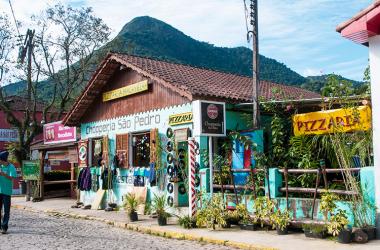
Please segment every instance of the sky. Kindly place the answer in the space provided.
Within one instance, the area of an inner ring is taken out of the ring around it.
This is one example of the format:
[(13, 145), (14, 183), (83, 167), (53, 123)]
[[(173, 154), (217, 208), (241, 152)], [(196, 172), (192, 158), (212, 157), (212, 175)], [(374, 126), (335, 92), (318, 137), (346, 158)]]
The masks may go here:
[[(303, 76), (316, 75), (335, 73), (354, 80), (362, 80), (364, 71), (368, 64), (368, 48), (354, 43), (341, 37), (335, 30), (337, 25), (345, 21), (370, 4), (374, 0), (259, 0), (259, 46), (260, 54), (280, 61)], [(169, 24), (195, 39), (223, 47), (251, 46), (246, 41), (246, 27), (243, 0), (102, 0), (63, 0), (62, 3), (71, 5), (75, 7), (92, 7), (95, 14), (103, 19), (112, 30), (112, 36), (116, 36), (123, 26), (135, 17), (147, 15), (161, 20)], [(37, 14), (48, 6), (54, 5), (57, 1), (49, 0), (11, 0), (16, 18), (25, 23), (31, 15)], [(10, 8), (8, 0), (0, 0), (0, 11), (11, 15)], [(19, 30), (23, 32), (27, 25)]]

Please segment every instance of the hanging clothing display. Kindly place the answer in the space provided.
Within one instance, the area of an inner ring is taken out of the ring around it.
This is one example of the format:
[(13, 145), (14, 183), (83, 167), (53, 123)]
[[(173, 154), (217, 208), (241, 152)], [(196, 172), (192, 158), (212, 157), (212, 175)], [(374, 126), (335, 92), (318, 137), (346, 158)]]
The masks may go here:
[(92, 185), (91, 186), (92, 191), (97, 192), (99, 188), (99, 184), (98, 175), (96, 173), (96, 172), (92, 174), (91, 177), (92, 177), (91, 180)]
[(106, 167), (103, 171), (101, 175), (102, 183), (102, 189), (105, 190), (112, 189), (113, 177), (113, 171), (108, 167)]
[(81, 169), (79, 174), (78, 179), (77, 181), (79, 190), (83, 191), (87, 191), (91, 190), (92, 184), (92, 182), (91, 171), (89, 167), (86, 167)]

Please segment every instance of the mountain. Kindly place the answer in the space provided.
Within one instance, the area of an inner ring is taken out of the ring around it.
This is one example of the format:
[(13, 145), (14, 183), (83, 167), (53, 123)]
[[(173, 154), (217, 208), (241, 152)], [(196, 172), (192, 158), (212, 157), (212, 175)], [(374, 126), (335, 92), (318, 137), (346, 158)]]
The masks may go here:
[[(224, 47), (217, 47), (209, 43), (198, 41), (169, 25), (159, 20), (146, 16), (135, 18), (124, 26), (115, 38), (97, 51), (94, 61), (94, 71), (96, 66), (106, 54), (107, 52), (111, 51), (149, 57), (172, 62), (206, 68), (248, 76), (252, 76), (252, 50), (245, 47), (228, 48)], [(260, 55), (259, 59), (260, 79), (288, 85), (302, 86), (306, 88), (312, 88), (319, 80), (312, 78), (305, 78), (289, 68), (284, 64), (264, 56)], [(40, 84), (42, 93), (42, 98), (51, 96), (52, 90), (52, 85), (49, 80)], [(17, 94), (25, 83), (19, 82), (19, 83), (8, 85), (5, 89), (8, 94)], [(73, 99), (79, 94), (83, 86), (80, 86), (77, 90)]]
[[(314, 76), (310, 76), (306, 77), (306, 79), (307, 81), (301, 85), (301, 87), (315, 92), (321, 92), (322, 89), (326, 83), (329, 76), (331, 76), (331, 74), (324, 74), (326, 75)], [(360, 89), (363, 84), (363, 82), (361, 82), (345, 78), (345, 77), (338, 75), (337, 76), (338, 80), (342, 80), (351, 82), (354, 88), (358, 90), (359, 89)]]

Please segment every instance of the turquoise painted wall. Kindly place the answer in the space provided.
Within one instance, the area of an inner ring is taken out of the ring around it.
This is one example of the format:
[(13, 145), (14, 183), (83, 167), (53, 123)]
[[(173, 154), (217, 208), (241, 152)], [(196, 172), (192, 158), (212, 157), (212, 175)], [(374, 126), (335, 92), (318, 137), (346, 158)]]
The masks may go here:
[[(150, 131), (150, 129), (157, 128), (161, 139), (161, 146), (166, 147), (167, 140), (166, 135), (166, 131), (169, 126), (168, 121), (170, 115), (173, 115), (192, 111), (192, 107), (191, 103), (170, 107), (158, 110), (154, 110), (150, 111), (112, 119), (88, 123), (81, 124), (81, 135), (82, 139), (98, 138), (107, 135), (109, 139), (109, 159), (113, 159), (116, 145), (115, 144), (117, 134), (141, 132), (146, 131)], [(120, 180), (116, 180), (113, 184), (114, 189), (110, 192), (105, 192), (113, 197), (110, 199), (119, 205), (123, 205), (123, 196), (132, 191), (134, 185), (125, 183)], [(91, 191), (81, 191), (81, 201), (87, 204), (91, 204), (95, 197), (95, 192)], [(166, 187), (166, 183), (163, 187), (163, 190), (155, 186), (151, 187), (147, 184), (148, 195), (147, 193), (148, 201), (156, 193), (163, 193)], [(117, 169), (119, 176), (130, 176), (131, 174), (128, 169)], [(173, 129), (192, 128), (192, 123), (188, 124), (173, 126)], [(161, 157), (164, 165), (165, 166), (166, 161), (166, 154), (163, 149)], [(107, 200), (107, 194), (101, 203), (104, 208)], [(112, 161), (110, 161), (112, 169), (114, 167)], [(99, 183), (101, 186), (101, 179)]]

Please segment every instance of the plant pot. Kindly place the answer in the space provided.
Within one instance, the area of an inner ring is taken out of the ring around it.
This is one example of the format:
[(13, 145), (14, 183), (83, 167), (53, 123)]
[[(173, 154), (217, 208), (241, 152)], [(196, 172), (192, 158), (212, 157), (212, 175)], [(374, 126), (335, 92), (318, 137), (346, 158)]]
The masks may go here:
[(239, 224), (241, 230), (243, 230), (256, 231), (257, 229), (257, 225), (253, 224)]
[(167, 217), (163, 216), (158, 216), (158, 224), (159, 226), (163, 226), (167, 225)]
[(368, 235), (368, 241), (373, 240), (376, 238), (376, 228), (373, 226), (368, 226), (361, 229)]
[(352, 242), (352, 230), (350, 229), (343, 229), (339, 232), (338, 237), (338, 241), (339, 243), (348, 244)]
[(129, 218), (131, 222), (138, 221), (138, 215), (136, 211), (134, 212), (133, 212), (129, 214)]
[(117, 206), (117, 204), (115, 203), (108, 203), (108, 206), (112, 208), (116, 208)]
[(311, 238), (316, 238), (323, 239), (327, 237), (327, 232), (326, 230), (317, 232), (316, 231), (308, 230), (304, 230), (304, 233), (306, 237)]
[(276, 228), (277, 234), (280, 235), (287, 235), (288, 233), (288, 227), (283, 228), (285, 229)]

